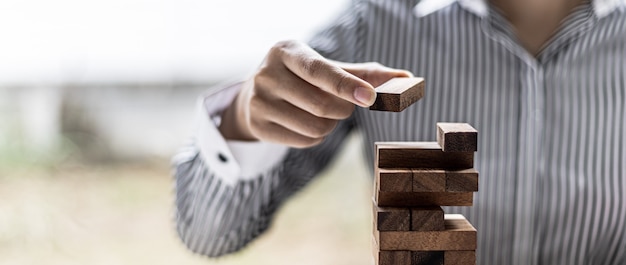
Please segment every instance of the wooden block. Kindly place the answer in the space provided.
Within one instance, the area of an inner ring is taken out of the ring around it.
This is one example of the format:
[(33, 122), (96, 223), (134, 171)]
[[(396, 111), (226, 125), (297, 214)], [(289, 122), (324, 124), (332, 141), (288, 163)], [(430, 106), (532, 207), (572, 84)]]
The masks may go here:
[(371, 107), (370, 105), (370, 110), (400, 112), (423, 97), (424, 93), (424, 78), (414, 77), (410, 78), (404, 77), (406, 78), (393, 78), (376, 88), (377, 98)]
[(437, 141), (444, 152), (473, 152), (477, 151), (477, 130), (467, 123), (440, 123), (437, 123), (438, 132), (437, 135)]
[(411, 252), (409, 251), (380, 251), (379, 254), (379, 265), (411, 265)]
[(411, 265), (444, 265), (444, 252), (442, 251), (415, 251), (411, 252)]
[(446, 191), (446, 170), (414, 169), (413, 170), (412, 192), (442, 192)]
[(473, 192), (478, 191), (479, 178), (479, 174), (476, 170), (472, 168), (472, 169), (459, 170), (455, 171), (446, 171), (446, 191), (453, 192)]
[(377, 205), (382, 206), (409, 207), (416, 206), (414, 207), (425, 206), (472, 206), (473, 202), (473, 192), (391, 192), (377, 191), (375, 194), (375, 198)]
[(372, 247), (374, 260), (374, 264), (379, 265), (411, 265), (411, 251), (380, 251), (380, 250), (374, 238), (373, 240)]
[(476, 263), (476, 258), (475, 251), (446, 251), (444, 254), (444, 264), (447, 265), (475, 265)]
[(376, 168), (375, 172), (380, 190), (384, 191), (401, 192), (408, 192), (412, 191), (413, 183), (413, 171), (410, 169), (386, 169)]
[(410, 168), (433, 169), (468, 169), (473, 167), (473, 162), (474, 152), (443, 152), (437, 142), (375, 142), (376, 154), (376, 160), (379, 168)]
[(475, 250), (477, 246), (476, 230), (462, 215), (454, 214), (445, 214), (445, 230), (441, 231), (374, 231), (376, 242), (381, 250), (398, 250), (421, 251), (438, 251), (461, 250)]
[(382, 207), (374, 205), (373, 207), (374, 211), (374, 221), (375, 229), (382, 231), (409, 231), (411, 224), (411, 212), (409, 208)]
[(411, 208), (411, 231), (440, 231), (445, 229), (444, 220), (444, 212), (442, 208), (438, 206), (428, 207)]

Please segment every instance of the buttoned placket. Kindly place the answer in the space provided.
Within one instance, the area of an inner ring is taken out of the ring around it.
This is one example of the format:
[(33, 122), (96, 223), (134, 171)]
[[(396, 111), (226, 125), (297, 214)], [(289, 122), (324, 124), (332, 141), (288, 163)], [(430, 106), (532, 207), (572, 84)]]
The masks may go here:
[(519, 59), (519, 114), (518, 129), (519, 135), (517, 157), (517, 176), (515, 200), (514, 206), (515, 220), (512, 242), (513, 242), (511, 264), (537, 264), (540, 245), (538, 234), (541, 230), (539, 211), (540, 204), (543, 200), (538, 188), (541, 182), (540, 176), (546, 176), (539, 171), (547, 167), (540, 167), (541, 161), (545, 161), (543, 149), (546, 106), (546, 93), (545, 66), (549, 60), (559, 52), (560, 48), (593, 26), (594, 18), (591, 7), (589, 4), (581, 11), (583, 15), (571, 17), (543, 50), (541, 54), (536, 58), (528, 53), (518, 41), (508, 21), (495, 10), (490, 8), (488, 15), (483, 17), (482, 29), (484, 34), (504, 47)]
[(519, 44), (511, 27), (505, 19), (494, 10), (490, 10), (487, 16), (483, 17), (482, 29), (485, 34), (493, 40), (497, 42), (518, 58), (519, 109), (517, 155), (517, 164), (514, 203), (515, 222), (512, 240), (513, 244), (511, 260), (512, 264), (534, 264), (537, 256), (533, 247), (536, 229), (537, 199), (537, 165), (540, 158), (539, 150), (542, 139), (545, 106), (544, 79), (544, 70), (537, 60), (531, 55)]

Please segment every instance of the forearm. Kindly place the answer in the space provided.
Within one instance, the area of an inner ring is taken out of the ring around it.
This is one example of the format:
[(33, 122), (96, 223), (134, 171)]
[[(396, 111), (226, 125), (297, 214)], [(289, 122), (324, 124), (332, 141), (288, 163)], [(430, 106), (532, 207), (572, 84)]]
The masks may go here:
[[(281, 161), (274, 166), (255, 176), (243, 176), (233, 183), (226, 183), (218, 173), (205, 161), (196, 143), (191, 143), (176, 156), (174, 161), (176, 184), (176, 219), (178, 233), (185, 244), (194, 252), (213, 257), (223, 255), (240, 249), (267, 229), (277, 209), (292, 195), (303, 187), (321, 171), (333, 158), (338, 148), (354, 126), (351, 119), (340, 123), (333, 133), (320, 144), (311, 148), (301, 149), (291, 148)], [(257, 154), (260, 157), (268, 157), (276, 154), (269, 153)]]
[(178, 234), (189, 249), (197, 253), (213, 257), (235, 251), (241, 248), (267, 228), (272, 214), (277, 207), (277, 201), (272, 198), (272, 179), (276, 178), (279, 168), (250, 180), (239, 181), (234, 185), (225, 184), (216, 173), (204, 163), (197, 148), (190, 146), (188, 152), (196, 152), (175, 162), (176, 194), (176, 220)]

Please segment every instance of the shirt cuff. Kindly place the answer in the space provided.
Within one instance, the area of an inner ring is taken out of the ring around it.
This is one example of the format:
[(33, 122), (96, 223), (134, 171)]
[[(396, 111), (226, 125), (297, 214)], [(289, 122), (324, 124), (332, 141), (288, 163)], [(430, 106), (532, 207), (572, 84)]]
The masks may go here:
[(230, 105), (240, 89), (241, 83), (230, 86), (216, 93), (211, 93), (203, 95), (199, 101), (198, 112), (199, 116), (197, 138), (200, 151), (208, 168), (211, 168), (215, 175), (219, 178), (226, 184), (232, 186), (236, 185), (238, 181), (250, 180), (257, 177), (275, 167), (283, 160), (286, 155), (289, 148), (287, 146), (259, 141), (240, 141), (226, 140), (221, 134), (217, 128), (220, 121), (221, 113)]

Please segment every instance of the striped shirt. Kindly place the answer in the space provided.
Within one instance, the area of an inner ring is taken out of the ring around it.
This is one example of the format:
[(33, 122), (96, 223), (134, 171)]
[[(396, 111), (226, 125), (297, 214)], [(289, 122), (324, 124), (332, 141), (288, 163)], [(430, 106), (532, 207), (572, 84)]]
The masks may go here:
[[(222, 176), (211, 154), (202, 153), (201, 134), (174, 158), (176, 185), (177, 226), (180, 237), (192, 251), (211, 256), (217, 256), (238, 250), (266, 230), (279, 206), (316, 176), (332, 159), (348, 133), (357, 128), (364, 133), (367, 161), (373, 162), (373, 142), (378, 141), (431, 141), (435, 139), (435, 124), (442, 121), (471, 123), (479, 132), (479, 147), (475, 166), (481, 172), (480, 191), (475, 196), (473, 207), (450, 207), (445, 211), (464, 214), (478, 230), (478, 264), (626, 264), (626, 97), (626, 14), (623, 1), (595, 1), (578, 6), (564, 21), (561, 27), (535, 58), (520, 45), (510, 25), (498, 11), (480, 0), (436, 1), (398, 0), (358, 0), (335, 21), (311, 40), (310, 45), (327, 58), (348, 62), (377, 62), (394, 68), (407, 69), (426, 79), (426, 93), (424, 98), (401, 113), (376, 112), (358, 107), (352, 117), (340, 123), (321, 145), (305, 149), (290, 149), (262, 172), (233, 181)], [(207, 109), (224, 99), (225, 91), (206, 97)], [(213, 137), (206, 145), (224, 140)]]

